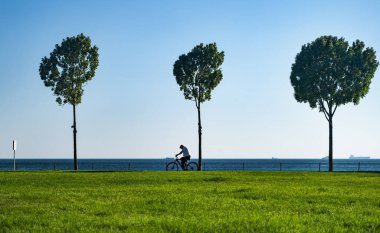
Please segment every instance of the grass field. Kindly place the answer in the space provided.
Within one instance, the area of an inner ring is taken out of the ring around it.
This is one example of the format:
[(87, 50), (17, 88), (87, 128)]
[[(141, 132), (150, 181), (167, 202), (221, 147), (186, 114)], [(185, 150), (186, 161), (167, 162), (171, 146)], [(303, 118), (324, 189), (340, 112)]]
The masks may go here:
[(178, 232), (380, 232), (380, 173), (327, 173), (305, 172), (229, 172), (222, 172), (0, 172), (0, 232), (95, 232), (99, 231)]

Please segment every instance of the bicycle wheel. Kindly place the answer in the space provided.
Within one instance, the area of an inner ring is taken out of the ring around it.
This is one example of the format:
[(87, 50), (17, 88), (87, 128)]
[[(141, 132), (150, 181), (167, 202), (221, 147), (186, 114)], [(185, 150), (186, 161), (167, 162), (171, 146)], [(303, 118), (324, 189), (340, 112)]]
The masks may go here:
[(166, 171), (178, 171), (178, 167), (177, 163), (173, 162), (169, 162), (171, 163), (168, 163), (166, 167)]
[(194, 171), (198, 170), (198, 164), (195, 162), (190, 162), (187, 167), (187, 170), (190, 171)]

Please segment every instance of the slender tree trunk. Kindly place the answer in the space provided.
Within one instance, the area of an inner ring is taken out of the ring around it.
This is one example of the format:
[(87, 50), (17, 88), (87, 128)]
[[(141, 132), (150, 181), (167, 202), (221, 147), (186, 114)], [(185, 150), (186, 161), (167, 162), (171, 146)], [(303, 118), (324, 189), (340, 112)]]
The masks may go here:
[(73, 134), (74, 148), (74, 170), (78, 170), (77, 155), (77, 143), (76, 136), (77, 132), (76, 125), (76, 106), (77, 105), (73, 104), (73, 127), (72, 125), (73, 130)]
[(198, 112), (198, 129), (199, 145), (199, 153), (198, 166), (198, 170), (201, 171), (202, 169), (202, 133), (201, 118), (200, 107), (200, 103), (197, 108)]
[(329, 121), (329, 172), (332, 172), (333, 170), (333, 119), (331, 118), (333, 118), (330, 114)]

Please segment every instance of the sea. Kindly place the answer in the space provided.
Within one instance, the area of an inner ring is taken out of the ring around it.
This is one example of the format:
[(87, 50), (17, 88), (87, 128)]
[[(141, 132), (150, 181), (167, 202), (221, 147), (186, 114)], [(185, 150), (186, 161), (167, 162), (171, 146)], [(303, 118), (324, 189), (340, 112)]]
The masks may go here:
[[(225, 170), (248, 171), (328, 171), (328, 160), (324, 159), (202, 159), (203, 170), (213, 170), (218, 171)], [(162, 171), (166, 170), (166, 165), (175, 160), (171, 158), (165, 159), (78, 159), (78, 164), (79, 170), (94, 171)], [(14, 159), (0, 159), (0, 170), (7, 171), (15, 170), (22, 171), (49, 170), (73, 170), (73, 159), (16, 159), (14, 164)], [(334, 159), (334, 171), (357, 171), (380, 172), (380, 159)], [(197, 160), (190, 160), (190, 162), (197, 162)]]

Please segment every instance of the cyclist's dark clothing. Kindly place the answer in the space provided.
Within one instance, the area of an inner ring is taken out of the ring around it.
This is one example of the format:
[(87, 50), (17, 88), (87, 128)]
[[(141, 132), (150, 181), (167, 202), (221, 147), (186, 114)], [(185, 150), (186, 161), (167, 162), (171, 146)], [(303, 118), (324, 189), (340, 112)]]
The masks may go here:
[(186, 156), (180, 158), (182, 165), (182, 167), (184, 167), (184, 163), (185, 164), (187, 160), (190, 160), (190, 155)]
[(183, 163), (187, 161), (188, 160), (190, 160), (190, 156), (183, 156), (185, 157), (181, 157), (180, 159), (182, 162)]

